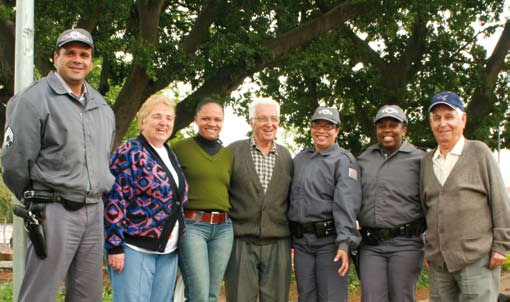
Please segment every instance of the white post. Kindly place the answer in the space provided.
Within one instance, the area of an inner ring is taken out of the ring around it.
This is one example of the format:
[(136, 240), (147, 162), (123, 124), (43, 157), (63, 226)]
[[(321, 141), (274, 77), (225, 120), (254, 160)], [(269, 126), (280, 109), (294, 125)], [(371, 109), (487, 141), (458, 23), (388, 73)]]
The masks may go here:
[[(28, 86), (33, 81), (34, 55), (34, 0), (16, 0), (16, 22), (15, 45), (15, 80), (14, 89), (16, 93)], [(14, 216), (13, 223), (13, 301), (18, 301), (19, 290), (24, 273), (26, 246), (27, 237), (23, 227), (23, 222), (21, 218)], [(16, 203), (20, 201), (13, 201)]]

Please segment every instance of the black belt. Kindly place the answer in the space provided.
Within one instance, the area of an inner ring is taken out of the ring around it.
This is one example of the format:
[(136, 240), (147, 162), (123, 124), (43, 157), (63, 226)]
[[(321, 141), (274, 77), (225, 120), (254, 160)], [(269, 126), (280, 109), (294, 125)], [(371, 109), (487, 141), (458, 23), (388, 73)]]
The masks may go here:
[(400, 236), (407, 237), (413, 237), (418, 236), (425, 231), (426, 227), (426, 222), (424, 218), (420, 218), (412, 222), (400, 225), (394, 228), (376, 228), (362, 227), (360, 230), (364, 242), (371, 245), (377, 245), (379, 242), (395, 238)]
[(304, 233), (315, 233), (318, 238), (329, 236), (336, 234), (334, 220), (327, 220), (325, 221), (313, 222), (301, 224), (299, 223), (290, 221), (289, 224), (290, 230), (293, 236), (297, 238), (302, 238)]
[(58, 193), (54, 192), (35, 190), (28, 190), (23, 193), (24, 199), (32, 202), (39, 203), (45, 203), (56, 202), (62, 204), (65, 209), (69, 211), (77, 211), (87, 204), (84, 202), (77, 202), (68, 200), (61, 197)]

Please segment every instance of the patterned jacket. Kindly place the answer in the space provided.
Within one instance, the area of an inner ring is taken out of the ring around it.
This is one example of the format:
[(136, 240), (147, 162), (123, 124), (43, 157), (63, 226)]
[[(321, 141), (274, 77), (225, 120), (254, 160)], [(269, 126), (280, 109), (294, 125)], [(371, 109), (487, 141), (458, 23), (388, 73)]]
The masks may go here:
[[(179, 226), (184, 227), (184, 222), (182, 212), (183, 206), (187, 201), (188, 185), (175, 155), (166, 145), (170, 159), (177, 172), (179, 180), (179, 188), (175, 190), (176, 185), (169, 171), (156, 152), (145, 139), (142, 135), (126, 142), (121, 146), (117, 148), (111, 159), (110, 169), (115, 178), (115, 182), (110, 190), (105, 196), (104, 226), (105, 230), (105, 244), (108, 254), (123, 253), (123, 245), (127, 243), (146, 249), (156, 251), (163, 251), (169, 238), (175, 223), (175, 219), (179, 219)], [(175, 210), (179, 211), (177, 215), (171, 215)]]

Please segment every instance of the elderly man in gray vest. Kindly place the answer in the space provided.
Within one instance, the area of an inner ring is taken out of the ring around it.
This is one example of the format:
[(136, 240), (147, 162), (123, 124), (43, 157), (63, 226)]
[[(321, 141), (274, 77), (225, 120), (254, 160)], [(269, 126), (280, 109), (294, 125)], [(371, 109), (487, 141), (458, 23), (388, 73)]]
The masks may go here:
[(463, 103), (455, 93), (445, 91), (434, 96), (429, 108), (431, 129), (439, 146), (423, 158), (421, 164), (421, 198), (426, 214), (427, 224), (425, 253), (426, 265), (430, 267), (430, 301), (443, 301), (447, 302), (458, 301), (476, 301), (481, 302), (496, 301), (499, 288), (500, 268), (510, 247), (510, 207), (503, 180), (497, 164), (490, 150), (483, 142), (465, 139), (463, 133), (467, 118)]

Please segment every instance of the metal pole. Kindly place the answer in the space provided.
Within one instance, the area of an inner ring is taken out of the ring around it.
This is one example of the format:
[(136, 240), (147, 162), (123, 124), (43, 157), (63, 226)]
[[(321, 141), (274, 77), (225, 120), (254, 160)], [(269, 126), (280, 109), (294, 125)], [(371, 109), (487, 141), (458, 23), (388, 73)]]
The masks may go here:
[[(34, 57), (34, 0), (16, 0), (16, 22), (15, 45), (15, 80), (14, 89), (16, 93), (28, 86), (33, 81)], [(13, 301), (18, 301), (19, 290), (24, 272), (26, 247), (27, 237), (23, 227), (23, 220), (14, 215), (13, 225)], [(16, 202), (20, 202), (13, 198)]]
[(500, 164), (500, 160), (501, 146), (501, 134), (500, 136), (501, 130), (501, 122), (498, 126), (497, 138), (497, 142), (498, 158), (498, 164)]

